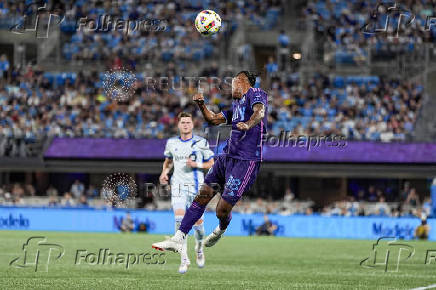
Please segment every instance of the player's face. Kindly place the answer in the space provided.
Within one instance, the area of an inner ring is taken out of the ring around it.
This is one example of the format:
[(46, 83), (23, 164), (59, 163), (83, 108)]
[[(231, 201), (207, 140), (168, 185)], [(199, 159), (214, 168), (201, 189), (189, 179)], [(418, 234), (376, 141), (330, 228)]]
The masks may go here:
[(193, 129), (193, 123), (192, 118), (188, 117), (182, 117), (179, 122), (178, 124), (178, 128), (181, 134), (187, 134), (192, 133)]
[(238, 99), (242, 97), (243, 93), (243, 82), (244, 80), (240, 77), (242, 76), (237, 76), (232, 79), (232, 96), (234, 99)]

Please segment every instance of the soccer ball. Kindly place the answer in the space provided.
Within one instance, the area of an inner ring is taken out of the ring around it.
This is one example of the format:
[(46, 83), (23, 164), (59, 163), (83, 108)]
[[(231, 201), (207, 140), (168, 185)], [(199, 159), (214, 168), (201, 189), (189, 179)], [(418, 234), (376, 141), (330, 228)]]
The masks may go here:
[(219, 15), (213, 11), (211, 10), (202, 10), (197, 16), (195, 20), (195, 26), (198, 31), (203, 35), (208, 36), (212, 35), (216, 33), (220, 30), (221, 24), (221, 19)]

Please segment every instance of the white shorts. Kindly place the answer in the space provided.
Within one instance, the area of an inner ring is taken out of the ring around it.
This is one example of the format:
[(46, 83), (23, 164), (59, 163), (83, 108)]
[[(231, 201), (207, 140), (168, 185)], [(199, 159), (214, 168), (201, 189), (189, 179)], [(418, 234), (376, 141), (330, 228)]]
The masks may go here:
[[(176, 187), (171, 187), (171, 204), (174, 212), (177, 210), (182, 210), (186, 211), (191, 205), (197, 194), (197, 193), (190, 192), (187, 190), (180, 189), (182, 190), (180, 190)], [(201, 218), (202, 219), (204, 220), (204, 212)]]
[(190, 206), (194, 199), (197, 194), (193, 192), (186, 189), (180, 189), (180, 188), (176, 186), (172, 186), (171, 189), (171, 204), (173, 208), (173, 210), (181, 209), (186, 210)]

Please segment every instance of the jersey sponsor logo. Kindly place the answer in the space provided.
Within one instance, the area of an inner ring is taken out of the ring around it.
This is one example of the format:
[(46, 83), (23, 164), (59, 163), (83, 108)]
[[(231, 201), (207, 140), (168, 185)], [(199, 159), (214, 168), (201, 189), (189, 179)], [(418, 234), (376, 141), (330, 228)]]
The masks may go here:
[(175, 161), (186, 160), (191, 157), (189, 156), (179, 155), (175, 155), (174, 158)]

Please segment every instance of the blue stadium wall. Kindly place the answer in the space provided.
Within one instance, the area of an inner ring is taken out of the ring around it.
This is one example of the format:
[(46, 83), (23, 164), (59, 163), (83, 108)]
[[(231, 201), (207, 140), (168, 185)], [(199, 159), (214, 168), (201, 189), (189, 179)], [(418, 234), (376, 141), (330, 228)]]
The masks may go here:
[[(385, 236), (409, 239), (413, 238), (415, 228), (420, 224), (420, 220), (416, 218), (361, 217), (338, 217), (304, 216), (295, 215), (291, 216), (269, 215), (270, 220), (278, 226), (276, 235), (286, 237), (335, 238), (364, 239), (376, 239)], [(118, 232), (120, 224), (127, 211), (118, 209), (114, 210), (99, 210), (86, 208), (82, 209), (62, 208), (35, 208), (3, 207), (0, 210), (0, 230), (30, 230), (53, 231), (102, 232)], [(142, 223), (146, 224), (149, 233), (158, 234), (171, 234), (174, 230), (174, 224), (173, 213), (169, 211), (157, 211), (131, 210), (130, 212), (136, 226)], [(232, 222), (227, 231), (227, 235), (246, 236), (254, 233), (256, 228), (263, 223), (263, 214), (242, 214), (234, 213)], [(206, 232), (210, 232), (218, 224), (214, 213), (208, 211), (205, 215)], [(429, 219), (428, 222), (431, 228), (430, 240), (436, 240), (436, 219)]]

